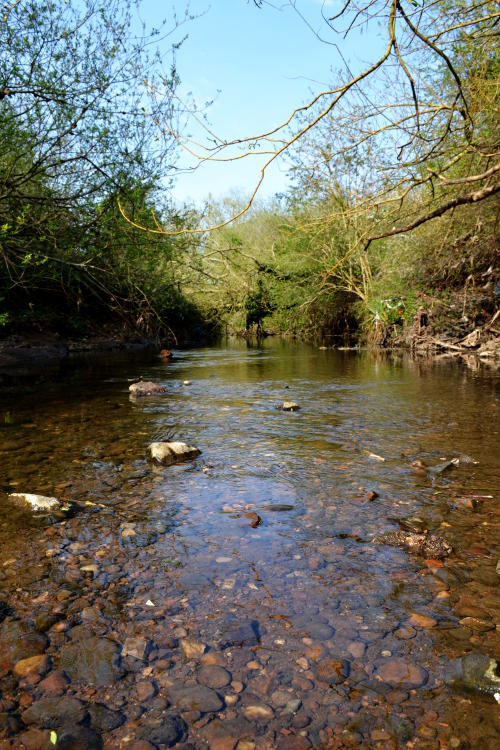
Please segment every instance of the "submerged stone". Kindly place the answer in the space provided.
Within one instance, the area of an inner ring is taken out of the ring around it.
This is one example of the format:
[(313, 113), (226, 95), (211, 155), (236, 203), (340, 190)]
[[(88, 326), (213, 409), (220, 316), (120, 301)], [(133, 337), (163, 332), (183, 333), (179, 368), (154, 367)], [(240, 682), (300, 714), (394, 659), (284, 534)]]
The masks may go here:
[(92, 636), (64, 646), (60, 653), (59, 667), (66, 672), (72, 681), (99, 687), (113, 684), (121, 678), (123, 672), (119, 665), (118, 649), (115, 643), (106, 638), (100, 638)]
[(200, 713), (215, 712), (222, 710), (224, 703), (220, 696), (214, 690), (202, 685), (196, 685), (183, 688), (175, 692), (172, 696), (173, 701), (179, 709), (199, 711)]
[(376, 666), (376, 674), (382, 681), (394, 687), (403, 688), (410, 688), (419, 687), (426, 683), (428, 678), (428, 674), (426, 670), (411, 662), (399, 657), (385, 659)]
[(141, 737), (145, 740), (149, 741), (157, 745), (163, 745), (167, 747), (171, 747), (179, 741), (182, 736), (187, 730), (187, 725), (180, 716), (168, 716), (162, 719), (161, 723), (145, 726), (141, 731)]
[(349, 676), (350, 670), (350, 665), (349, 661), (342, 659), (324, 659), (317, 664), (316, 673), (318, 679), (331, 685), (336, 685), (342, 683)]
[(220, 633), (220, 648), (227, 648), (233, 646), (256, 646), (259, 642), (259, 630), (257, 621), (243, 622), (233, 621), (229, 621), (222, 626)]
[(17, 621), (5, 620), (0, 627), (0, 669), (10, 670), (20, 661), (43, 653), (47, 647), (48, 641), (46, 637), (30, 628), (29, 625), (21, 621)]
[(72, 501), (61, 501), (54, 497), (50, 497), (31, 493), (11, 493), (8, 497), (10, 501), (23, 511), (31, 512), (35, 518), (47, 519), (51, 523), (64, 520), (73, 517), (80, 508), (79, 504)]
[(83, 703), (77, 699), (69, 696), (57, 697), (49, 696), (45, 696), (36, 701), (22, 713), (22, 718), (25, 724), (29, 725), (33, 724), (43, 728), (51, 728), (63, 726), (73, 726), (83, 721), (87, 715), (87, 710)]
[(57, 742), (55, 747), (59, 750), (102, 750), (103, 744), (100, 734), (90, 728), (84, 726), (70, 727), (65, 727), (57, 736)]

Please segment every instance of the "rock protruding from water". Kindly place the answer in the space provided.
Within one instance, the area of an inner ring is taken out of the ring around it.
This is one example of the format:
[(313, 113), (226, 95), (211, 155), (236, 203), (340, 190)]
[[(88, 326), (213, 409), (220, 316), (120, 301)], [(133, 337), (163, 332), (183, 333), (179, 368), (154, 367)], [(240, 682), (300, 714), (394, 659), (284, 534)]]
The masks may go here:
[(279, 407), (280, 410), (285, 411), (296, 411), (300, 409), (300, 406), (296, 403), (292, 401), (284, 401)]
[(500, 693), (500, 665), (498, 661), (486, 655), (478, 653), (470, 653), (453, 662), (451, 673), (448, 675), (447, 682), (457, 689), (467, 692), (472, 692), (481, 693), (493, 696)]
[(82, 508), (76, 503), (71, 501), (63, 502), (54, 497), (50, 497), (31, 493), (11, 493), (8, 497), (9, 501), (23, 512), (28, 512), (32, 514), (34, 518), (44, 520), (50, 523), (54, 523), (60, 521), (73, 517), (77, 511)]
[(63, 505), (56, 497), (49, 497), (41, 495), (28, 493), (9, 493), (9, 499), (16, 504), (24, 508), (29, 509), (36, 513), (45, 513), (57, 510)]
[(147, 450), (149, 458), (155, 462), (166, 466), (192, 459), (200, 455), (201, 451), (195, 447), (189, 446), (183, 442), (154, 442), (149, 445)]
[(452, 548), (444, 538), (432, 534), (405, 532), (407, 531), (398, 531), (396, 532), (389, 532), (378, 537), (375, 541), (380, 544), (402, 547), (413, 553), (420, 555), (428, 559), (441, 559), (446, 557), (451, 554)]
[(152, 395), (162, 394), (166, 392), (167, 388), (151, 381), (140, 381), (130, 385), (129, 390), (130, 394), (137, 397), (151, 396)]

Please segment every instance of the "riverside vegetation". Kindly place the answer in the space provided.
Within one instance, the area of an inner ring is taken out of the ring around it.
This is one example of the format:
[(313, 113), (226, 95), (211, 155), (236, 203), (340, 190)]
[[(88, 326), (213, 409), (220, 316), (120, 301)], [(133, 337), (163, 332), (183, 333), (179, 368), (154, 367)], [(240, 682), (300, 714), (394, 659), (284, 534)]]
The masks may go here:
[[(367, 341), (381, 345), (401, 344), (459, 352), (487, 344), (492, 357), (498, 350), (498, 326), (493, 319), (499, 300), (498, 221), (498, 9), (495, 3), (458, 0), (414, 7), (397, 2), (370, 3), (365, 9), (348, 2), (339, 18), (327, 20), (330, 26), (359, 12), (365, 21), (387, 26), (388, 52), (355, 83), (338, 72), (339, 83), (297, 112), (285, 142), (290, 168), (290, 191), (264, 204), (232, 198), (200, 209), (174, 207), (168, 198), (184, 113), (175, 95), (180, 81), (175, 65), (176, 34), (189, 15), (141, 39), (131, 33), (131, 10), (122, 3), (43, 3), (31, 0), (6, 5), (1, 27), (0, 99), (0, 319), (3, 335), (29, 329), (54, 331), (73, 338), (109, 325), (177, 341), (204, 333), (264, 331), (297, 336), (333, 345)], [(155, 34), (173, 34), (171, 63), (147, 56)], [(373, 103), (364, 81), (378, 101)], [(162, 96), (147, 96), (161, 88)]]

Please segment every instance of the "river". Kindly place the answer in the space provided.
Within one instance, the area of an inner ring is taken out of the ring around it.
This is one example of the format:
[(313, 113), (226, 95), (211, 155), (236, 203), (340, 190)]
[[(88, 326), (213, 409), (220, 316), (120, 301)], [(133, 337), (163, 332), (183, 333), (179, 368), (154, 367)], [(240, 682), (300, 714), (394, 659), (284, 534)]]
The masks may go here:
[[(489, 658), (499, 657), (500, 423), (500, 374), (483, 366), (474, 372), (455, 361), (416, 362), (399, 357), (335, 351), (268, 340), (260, 348), (245, 345), (178, 351), (168, 364), (151, 353), (130, 357), (114, 354), (66, 362), (49, 381), (9, 383), (0, 392), (0, 747), (68, 750), (177, 748), (223, 750), (295, 750), (339, 747), (492, 750), (499, 746), (499, 707), (487, 685), (500, 683), (494, 662), (489, 662), (489, 677), (480, 677)], [(16, 492), (41, 493), (80, 505), (75, 517), (53, 523), (19, 512), (7, 496)], [(404, 529), (441, 536), (454, 550), (445, 559), (430, 559), (380, 540), (385, 533)], [(197, 459), (165, 468), (145, 461), (149, 442), (180, 439), (202, 451)], [(166, 386), (164, 395), (132, 399), (127, 388), (141, 377)], [(299, 411), (281, 411), (283, 401), (297, 402)], [(419, 459), (432, 468), (411, 467)]]

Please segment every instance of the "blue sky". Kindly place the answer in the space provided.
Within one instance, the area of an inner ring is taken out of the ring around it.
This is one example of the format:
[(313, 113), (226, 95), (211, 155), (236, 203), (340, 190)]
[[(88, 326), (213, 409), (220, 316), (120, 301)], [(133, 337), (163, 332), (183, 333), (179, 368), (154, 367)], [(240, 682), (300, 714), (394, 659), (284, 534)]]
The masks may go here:
[[(182, 96), (191, 91), (198, 104), (215, 99), (207, 113), (211, 128), (218, 135), (229, 139), (255, 134), (284, 120), (295, 107), (310, 98), (312, 92), (320, 91), (334, 79), (334, 72), (343, 66), (341, 56), (334, 46), (321, 43), (288, 3), (276, 0), (273, 7), (267, 6), (257, 9), (251, 0), (191, 0), (190, 12), (200, 17), (184, 25), (177, 35), (188, 37), (177, 54), (177, 68), (182, 81)], [(256, 158), (229, 164), (202, 164), (192, 173), (180, 176), (174, 193), (176, 200), (200, 202), (210, 193), (217, 198), (236, 192), (244, 196), (250, 193), (258, 178), (259, 163)], [(328, 39), (338, 43), (343, 55), (353, 69), (357, 69), (377, 54), (383, 44), (372, 31), (370, 36), (364, 30), (351, 33), (346, 40), (331, 33)], [(321, 17), (322, 0), (297, 0), (295, 4), (314, 29), (326, 34), (328, 30)], [(267, 197), (286, 188), (286, 162), (270, 169), (259, 195)], [(141, 14), (147, 25), (155, 25), (163, 18), (172, 19), (172, 5), (145, 0)], [(339, 7), (339, 2), (328, 2), (325, 10), (331, 14)], [(193, 158), (182, 156), (181, 166), (194, 165)], [(176, 0), (175, 5), (180, 17), (184, 12), (185, 4)]]

